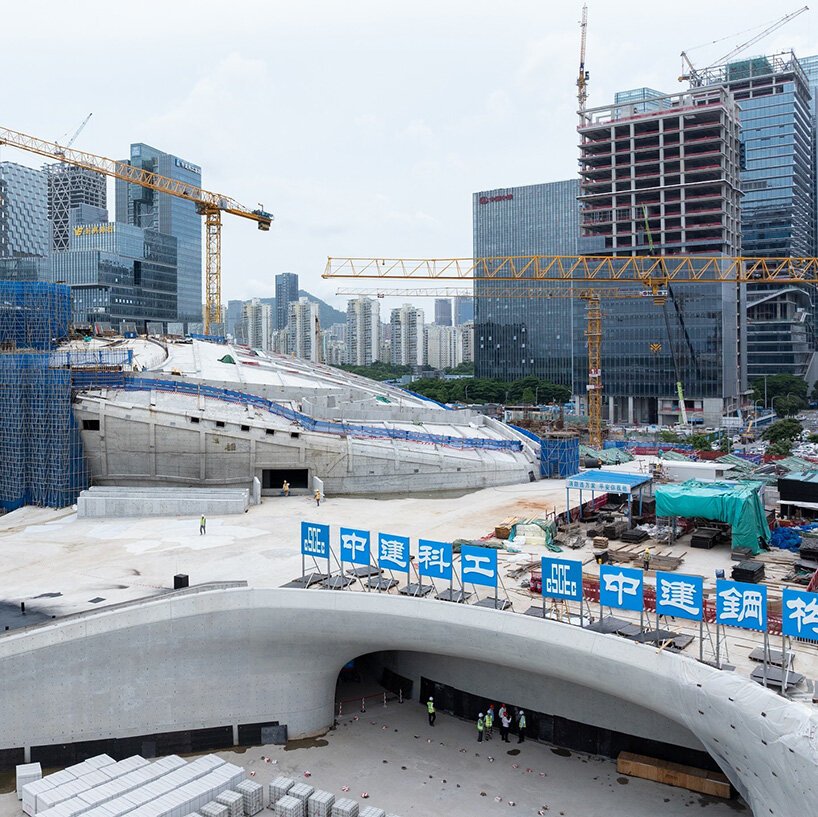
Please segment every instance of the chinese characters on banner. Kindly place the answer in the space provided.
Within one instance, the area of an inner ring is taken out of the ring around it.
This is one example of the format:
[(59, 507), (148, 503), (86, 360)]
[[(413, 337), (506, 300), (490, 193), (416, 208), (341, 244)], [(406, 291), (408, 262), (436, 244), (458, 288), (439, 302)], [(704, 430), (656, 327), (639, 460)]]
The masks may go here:
[(582, 597), (582, 563), (575, 560), (566, 560), (542, 557), (541, 561), (542, 589), (541, 594), (545, 597), (581, 601)]
[(643, 610), (643, 572), (639, 569), (603, 564), (600, 568), (600, 604), (604, 606), (639, 611)]
[(419, 574), (426, 577), (452, 580), (452, 544), (420, 539), (418, 545), (418, 564)]
[(703, 615), (703, 578), (699, 576), (680, 575), (662, 572), (656, 572), (656, 612), (660, 615), (697, 620), (701, 620)]
[(325, 524), (320, 524), (302, 521), (301, 526), (301, 551), (302, 555), (325, 559), (329, 559), (330, 551), (330, 539), (329, 526)]
[(369, 565), (370, 561), (370, 535), (369, 531), (341, 527), (340, 530), (340, 561), (363, 565)]
[(462, 545), (461, 550), (461, 579), (463, 584), (467, 583), (492, 587), (496, 587), (498, 578), (497, 559), (497, 551), (493, 549), (467, 545)]
[(378, 533), (378, 566), (383, 569), (408, 573), (410, 561), (410, 545), (408, 537)]
[(818, 594), (810, 592), (785, 588), (782, 593), (782, 627), (784, 635), (818, 641)]
[(717, 602), (717, 623), (746, 629), (766, 630), (767, 624), (767, 586), (724, 580), (717, 580), (716, 586)]

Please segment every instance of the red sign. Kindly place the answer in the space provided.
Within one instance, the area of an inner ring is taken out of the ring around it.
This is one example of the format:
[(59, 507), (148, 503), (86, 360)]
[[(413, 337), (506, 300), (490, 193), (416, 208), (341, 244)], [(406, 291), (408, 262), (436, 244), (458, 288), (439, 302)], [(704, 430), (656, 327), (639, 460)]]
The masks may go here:
[(480, 205), (496, 202), (511, 200), (513, 199), (513, 194), (509, 193), (510, 194), (505, 194), (493, 196), (480, 196), (479, 201)]

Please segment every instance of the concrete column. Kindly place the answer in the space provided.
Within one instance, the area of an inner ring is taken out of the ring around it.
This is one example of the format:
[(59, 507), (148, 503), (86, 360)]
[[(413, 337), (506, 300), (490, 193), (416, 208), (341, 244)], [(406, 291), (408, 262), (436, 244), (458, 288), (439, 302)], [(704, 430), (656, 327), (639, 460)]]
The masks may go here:
[(238, 724), (232, 725), (232, 729), (233, 745), (238, 747), (239, 743), (239, 728)]
[(628, 423), (633, 425), (634, 421), (634, 400), (633, 396), (628, 396)]
[(608, 423), (615, 423), (615, 405), (613, 396), (608, 396)]
[(204, 482), (206, 475), (206, 431), (202, 428), (200, 422), (199, 433), (199, 442), (200, 480)]
[(156, 478), (157, 474), (156, 449), (156, 434), (155, 419), (152, 415), (148, 420), (149, 425), (148, 428), (150, 460), (150, 473), (152, 477)]
[(24, 749), (24, 763), (31, 763), (31, 747), (29, 746), (25, 746)]

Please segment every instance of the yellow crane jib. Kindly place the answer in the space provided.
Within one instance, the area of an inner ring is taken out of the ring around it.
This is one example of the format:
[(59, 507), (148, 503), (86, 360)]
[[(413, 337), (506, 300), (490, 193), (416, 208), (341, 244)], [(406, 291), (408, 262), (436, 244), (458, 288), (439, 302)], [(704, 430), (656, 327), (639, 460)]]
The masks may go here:
[(221, 213), (227, 213), (256, 222), (258, 230), (269, 231), (274, 217), (262, 208), (251, 209), (223, 194), (212, 192), (180, 180), (162, 176), (125, 162), (78, 150), (0, 126), (0, 145), (4, 144), (74, 166), (79, 167), (165, 194), (194, 202), (198, 211), (205, 219), (205, 301), (204, 329), (206, 334), (221, 321)]

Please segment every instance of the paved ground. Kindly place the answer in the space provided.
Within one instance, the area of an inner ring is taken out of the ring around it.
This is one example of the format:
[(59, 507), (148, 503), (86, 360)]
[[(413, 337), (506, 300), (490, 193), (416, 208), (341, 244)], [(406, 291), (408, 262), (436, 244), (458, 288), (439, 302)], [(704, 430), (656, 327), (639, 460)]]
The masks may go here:
[[(440, 714), (433, 729), (427, 725), (424, 710), (415, 703), (370, 707), (367, 715), (347, 716), (323, 739), (302, 742), (288, 747), (253, 747), (239, 753), (218, 753), (255, 774), (253, 779), (265, 785), (282, 773), (343, 797), (358, 799), (361, 805), (372, 805), (400, 815), (491, 817), (507, 814), (575, 817), (645, 817), (702, 814), (709, 817), (751, 813), (737, 801), (721, 801), (663, 785), (617, 775), (615, 762), (528, 741), (521, 745), (500, 743), (499, 738), (478, 745), (474, 725)], [(21, 813), (15, 793), (0, 795), (0, 817), (18, 817)]]
[[(330, 498), (317, 507), (309, 496), (269, 497), (245, 514), (209, 518), (206, 536), (199, 536), (197, 518), (78, 519), (71, 509), (24, 508), (0, 518), (0, 550), (4, 554), (3, 585), (0, 591), (0, 630), (38, 622), (52, 615), (63, 615), (164, 592), (172, 587), (174, 573), (189, 573), (191, 583), (246, 579), (251, 586), (279, 586), (300, 575), (300, 521), (307, 520), (329, 523), (336, 538), (338, 525), (440, 540), (482, 538), (507, 516), (542, 516), (565, 508), (565, 483), (561, 479), (486, 489), (458, 497), (439, 496), (382, 499)], [(679, 572), (704, 575), (706, 588), (713, 589), (716, 568), (729, 572), (733, 565), (727, 545), (710, 550), (692, 549), (684, 538), (674, 545), (673, 553), (685, 557)], [(522, 546), (523, 553), (500, 553), (504, 590), (518, 613), (542, 602), (520, 586), (520, 577), (509, 577), (509, 569), (538, 560), (544, 551), (540, 546)], [(760, 633), (730, 629), (727, 658), (746, 677), (759, 665), (747, 659), (750, 652), (763, 643)], [(818, 677), (818, 648), (800, 643), (795, 669), (810, 680)], [(586, 574), (598, 572), (589, 545), (565, 555), (583, 560)], [(677, 619), (672, 628), (698, 637), (698, 624)], [(703, 649), (706, 660), (715, 657), (715, 631)], [(635, 461), (615, 468), (619, 470), (646, 470), (646, 462)], [(806, 684), (797, 697), (810, 701), (813, 688)], [(617, 617), (638, 621), (640, 616), (617, 610)], [(26, 601), (27, 617), (19, 615), (19, 601)], [(698, 645), (694, 642), (685, 652), (698, 657)]]

